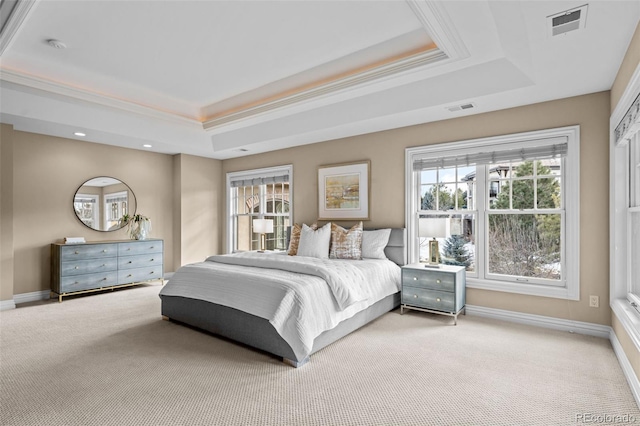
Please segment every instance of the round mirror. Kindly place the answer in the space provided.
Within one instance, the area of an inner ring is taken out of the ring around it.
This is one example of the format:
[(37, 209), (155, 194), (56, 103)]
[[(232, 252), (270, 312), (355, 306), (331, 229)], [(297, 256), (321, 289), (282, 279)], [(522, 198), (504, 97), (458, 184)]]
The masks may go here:
[(76, 216), (85, 226), (98, 231), (114, 231), (122, 228), (127, 225), (122, 219), (124, 215), (133, 216), (136, 210), (136, 201), (134, 193), (126, 184), (119, 180), (111, 177), (102, 176), (90, 179), (82, 184), (77, 190), (74, 196), (73, 205)]

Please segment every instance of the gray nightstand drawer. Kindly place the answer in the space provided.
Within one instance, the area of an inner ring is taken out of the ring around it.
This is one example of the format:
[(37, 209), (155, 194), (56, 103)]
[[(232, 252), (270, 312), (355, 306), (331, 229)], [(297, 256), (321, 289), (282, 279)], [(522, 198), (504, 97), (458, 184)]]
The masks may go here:
[(455, 274), (440, 272), (436, 270), (429, 270), (427, 274), (424, 270), (410, 269), (403, 269), (402, 278), (402, 282), (403, 286), (419, 287), (423, 287), (443, 291), (453, 292), (455, 289)]
[(94, 259), (80, 260), (61, 263), (61, 276), (70, 276), (74, 275), (98, 273), (117, 270), (117, 262), (115, 257), (110, 258)]
[(109, 272), (63, 277), (60, 282), (60, 293), (67, 293), (79, 291), (112, 286), (117, 284), (117, 271), (111, 271)]
[(429, 289), (413, 287), (407, 287), (403, 286), (402, 293), (402, 303), (414, 306), (448, 312), (456, 312), (456, 307), (455, 294), (451, 292), (445, 292)]

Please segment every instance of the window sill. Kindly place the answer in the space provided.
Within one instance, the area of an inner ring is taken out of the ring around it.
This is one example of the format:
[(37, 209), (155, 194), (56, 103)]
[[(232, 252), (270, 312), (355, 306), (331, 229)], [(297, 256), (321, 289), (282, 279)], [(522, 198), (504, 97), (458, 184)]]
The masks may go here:
[(493, 280), (483, 280), (475, 278), (471, 278), (467, 277), (466, 282), (468, 288), (474, 288), (478, 289), (496, 291), (527, 295), (573, 300), (579, 300), (579, 292), (577, 288), (574, 292), (570, 287), (554, 287), (535, 284), (526, 284), (510, 282), (505, 282)]
[(630, 304), (626, 299), (616, 299), (611, 302), (611, 308), (624, 329), (627, 333), (638, 351), (640, 351), (640, 313), (634, 308)]

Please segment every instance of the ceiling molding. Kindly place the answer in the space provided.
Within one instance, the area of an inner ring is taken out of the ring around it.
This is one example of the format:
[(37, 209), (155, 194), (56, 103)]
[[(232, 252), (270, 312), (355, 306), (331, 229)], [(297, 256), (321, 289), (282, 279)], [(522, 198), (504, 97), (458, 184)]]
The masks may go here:
[(470, 56), (469, 52), (458, 33), (443, 5), (435, 2), (424, 0), (406, 0), (408, 5), (436, 44), (451, 60), (457, 60), (466, 58)]
[(138, 114), (151, 118), (177, 123), (201, 126), (200, 121), (175, 114), (126, 101), (121, 100), (98, 94), (59, 83), (28, 75), (18, 72), (0, 67), (0, 82), (8, 82), (35, 89), (64, 96), (70, 98)]
[(8, 15), (6, 22), (0, 22), (0, 57), (4, 53), (19, 30), (22, 24), (37, 1), (31, 0), (16, 0), (15, 2), (5, 1), (0, 1), (0, 13), (4, 13), (7, 8), (13, 5), (12, 11), (8, 12)]
[(336, 93), (340, 91), (347, 90), (368, 82), (379, 81), (384, 78), (397, 75), (402, 72), (428, 65), (447, 59), (447, 55), (438, 49), (418, 54), (373, 69), (349, 76), (288, 96), (250, 108), (204, 121), (203, 126), (205, 130), (209, 130), (233, 122), (263, 114), (305, 101), (318, 98), (325, 95)]

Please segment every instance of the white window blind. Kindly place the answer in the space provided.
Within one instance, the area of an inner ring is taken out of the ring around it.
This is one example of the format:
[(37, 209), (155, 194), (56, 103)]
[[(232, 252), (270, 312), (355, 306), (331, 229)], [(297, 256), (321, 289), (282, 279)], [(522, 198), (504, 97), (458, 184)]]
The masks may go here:
[(542, 140), (540, 145), (524, 147), (512, 148), (507, 144), (490, 151), (467, 152), (463, 154), (459, 153), (450, 155), (445, 154), (440, 156), (416, 159), (413, 163), (413, 171), (419, 171), (440, 168), (445, 168), (461, 166), (491, 164), (512, 161), (539, 160), (560, 157), (567, 155), (568, 149), (568, 144), (565, 137)]
[(235, 180), (231, 180), (230, 185), (233, 188), (241, 187), (246, 186), (256, 186), (266, 184), (271, 184), (278, 183), (289, 182), (290, 176), (287, 174), (283, 175), (275, 175), (269, 176), (269, 175), (252, 178), (244, 178)]

